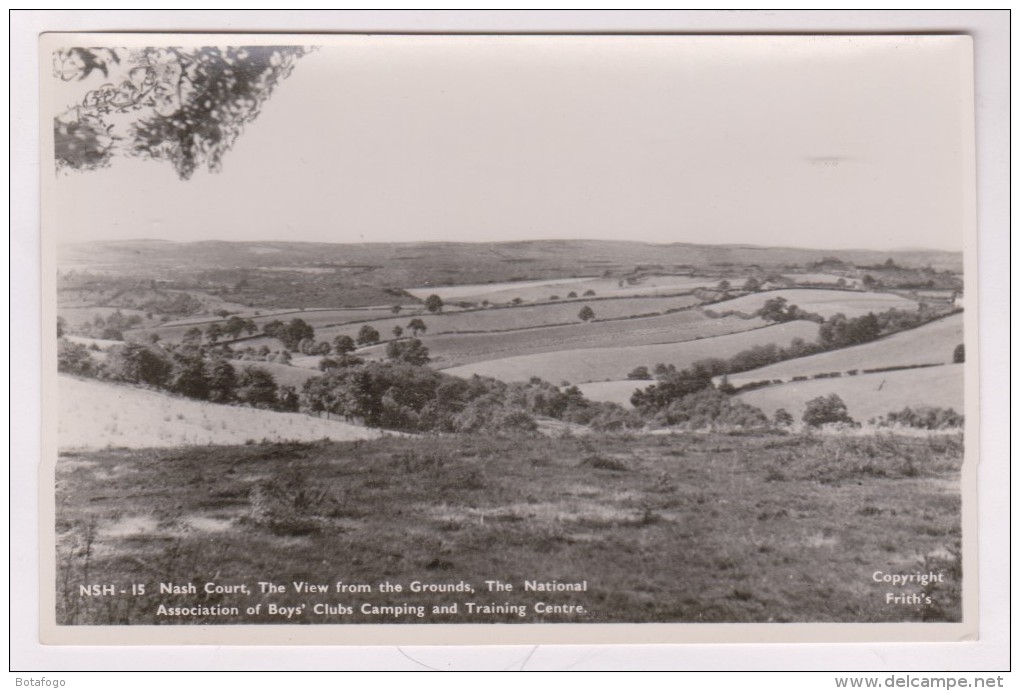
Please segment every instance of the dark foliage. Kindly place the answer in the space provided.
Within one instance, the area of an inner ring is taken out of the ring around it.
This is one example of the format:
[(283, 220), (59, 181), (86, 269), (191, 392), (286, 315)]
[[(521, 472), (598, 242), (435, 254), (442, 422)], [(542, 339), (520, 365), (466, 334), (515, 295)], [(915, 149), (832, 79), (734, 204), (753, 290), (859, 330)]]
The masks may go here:
[[(188, 179), (201, 165), (218, 172), (223, 157), (247, 125), (255, 119), (276, 85), (290, 74), (297, 59), (310, 49), (293, 46), (259, 46), (211, 47), (189, 48), (104, 49), (76, 47), (54, 54), (54, 75), (64, 81), (82, 81), (98, 70), (107, 79), (113, 66), (124, 62), (127, 69), (119, 83), (107, 83), (89, 92), (54, 123), (57, 169), (90, 170), (108, 165), (115, 153), (171, 162), (181, 179)], [(132, 115), (123, 131), (115, 129), (116, 116)]]
[(807, 402), (802, 419), (804, 423), (811, 427), (818, 427), (828, 424), (839, 423), (854, 424), (853, 420), (848, 414), (847, 407), (843, 401), (836, 393), (825, 396), (821, 396)]
[(386, 356), (391, 360), (403, 362), (416, 365), (426, 365), (430, 360), (428, 348), (424, 346), (420, 340), (416, 338), (403, 341), (392, 341), (386, 345)]

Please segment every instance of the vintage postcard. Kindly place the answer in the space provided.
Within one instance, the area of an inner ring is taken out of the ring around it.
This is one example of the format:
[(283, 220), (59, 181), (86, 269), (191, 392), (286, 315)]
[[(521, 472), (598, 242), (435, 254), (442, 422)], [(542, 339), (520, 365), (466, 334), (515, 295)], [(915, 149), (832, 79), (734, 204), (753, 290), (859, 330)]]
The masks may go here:
[(725, 36), (46, 34), (41, 39), (44, 327), (41, 636), (51, 644), (390, 644), (962, 641), (976, 636), (977, 298), (972, 48), (968, 36)]

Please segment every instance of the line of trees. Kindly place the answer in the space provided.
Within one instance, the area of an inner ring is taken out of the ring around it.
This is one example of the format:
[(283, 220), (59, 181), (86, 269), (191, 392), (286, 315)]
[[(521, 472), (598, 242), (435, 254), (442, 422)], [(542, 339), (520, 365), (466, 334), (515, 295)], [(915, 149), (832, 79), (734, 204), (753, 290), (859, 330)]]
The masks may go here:
[(238, 403), (260, 408), (284, 411), (298, 411), (298, 397), (294, 387), (278, 385), (273, 374), (264, 368), (254, 365), (235, 366), (230, 360), (228, 349), (211, 349), (184, 344), (171, 346), (130, 342), (110, 348), (102, 362), (97, 361), (86, 346), (61, 339), (58, 346), (58, 371), (71, 374), (151, 387), (194, 399), (222, 403)]
[[(758, 345), (741, 351), (729, 358), (710, 358), (697, 361), (681, 371), (674, 366), (660, 363), (652, 370), (657, 383), (634, 392), (630, 401), (643, 416), (672, 423), (686, 407), (685, 399), (708, 390), (717, 391), (724, 395), (737, 392), (725, 379), (725, 375), (752, 370), (782, 361), (870, 341), (888, 333), (915, 327), (941, 315), (935, 312), (908, 312), (897, 309), (890, 309), (878, 315), (871, 313), (851, 319), (839, 313), (820, 325), (818, 341), (809, 343), (799, 338), (793, 339), (787, 348), (772, 344)], [(828, 422), (849, 422), (848, 416), (833, 413), (839, 407), (832, 399), (812, 402), (819, 412), (812, 410), (803, 421), (810, 426), (817, 426), (817, 419), (824, 419)], [(782, 298), (775, 298), (768, 312), (774, 315), (797, 314), (796, 305), (791, 311)], [(636, 368), (628, 378), (639, 379), (648, 377), (648, 368)], [(743, 410), (745, 422), (752, 426), (757, 417)], [(713, 383), (715, 377), (724, 377), (717, 390)], [(962, 348), (958, 354), (963, 357)]]

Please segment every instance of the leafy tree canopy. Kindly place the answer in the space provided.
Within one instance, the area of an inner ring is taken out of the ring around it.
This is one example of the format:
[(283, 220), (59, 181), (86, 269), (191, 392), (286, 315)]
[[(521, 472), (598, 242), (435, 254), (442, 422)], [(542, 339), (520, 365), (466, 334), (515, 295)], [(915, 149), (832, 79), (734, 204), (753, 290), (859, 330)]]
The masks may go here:
[[(126, 155), (170, 162), (181, 179), (189, 179), (200, 166), (217, 173), (224, 157), (248, 124), (254, 121), (277, 85), (291, 73), (297, 60), (312, 49), (299, 46), (252, 46), (212, 47), (127, 49), (76, 47), (53, 53), (53, 76), (65, 82), (80, 82), (91, 87), (80, 100), (54, 119), (54, 153), (58, 170), (92, 170), (109, 166), (115, 155)], [(99, 77), (107, 81), (96, 86)]]

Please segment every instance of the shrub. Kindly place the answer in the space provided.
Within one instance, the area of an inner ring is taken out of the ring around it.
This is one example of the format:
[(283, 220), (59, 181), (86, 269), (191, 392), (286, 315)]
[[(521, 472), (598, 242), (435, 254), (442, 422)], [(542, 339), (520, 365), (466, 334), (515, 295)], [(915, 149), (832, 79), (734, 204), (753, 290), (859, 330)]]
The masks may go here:
[(652, 378), (651, 374), (646, 366), (639, 366), (630, 372), (627, 376), (628, 379), (635, 380), (651, 380)]
[(965, 362), (965, 348), (964, 344), (960, 344), (954, 349), (953, 354), (952, 361), (957, 364)]
[(426, 365), (430, 360), (428, 348), (424, 346), (420, 340), (415, 338), (405, 341), (392, 341), (387, 344), (386, 351), (387, 358), (391, 360), (406, 362), (415, 365)]
[(328, 489), (324, 489), (317, 483), (309, 482), (304, 470), (286, 466), (269, 478), (259, 482), (250, 490), (249, 499), (251, 521), (277, 534), (286, 535), (305, 535), (319, 531), (327, 522), (328, 518), (337, 515), (340, 511), (339, 504)]
[(617, 405), (606, 404), (601, 406), (588, 423), (591, 428), (597, 431), (621, 431), (627, 429), (635, 429), (643, 426), (643, 421), (637, 413)]
[(836, 393), (825, 396), (821, 396), (808, 401), (802, 419), (804, 423), (811, 427), (819, 427), (826, 424), (839, 423), (855, 424), (853, 420), (848, 414), (847, 407), (843, 401)]
[(242, 371), (238, 379), (237, 398), (241, 401), (254, 407), (271, 408), (277, 404), (277, 384), (272, 374), (266, 369), (255, 366), (246, 366)]
[(595, 314), (593, 310), (590, 306), (586, 305), (579, 311), (578, 316), (582, 321), (589, 321), (595, 319)]
[(380, 333), (373, 327), (366, 324), (361, 327), (358, 333), (357, 340), (357, 345), (370, 345), (376, 343), (380, 340)]
[(793, 416), (784, 408), (780, 408), (776, 410), (773, 420), (777, 427), (789, 427), (793, 424), (794, 420)]
[(654, 419), (659, 424), (695, 429), (722, 427), (746, 429), (760, 429), (768, 426), (768, 417), (759, 409), (734, 399), (719, 391), (711, 388), (705, 388), (676, 399), (657, 413)]
[(608, 470), (618, 472), (624, 472), (630, 469), (622, 462), (616, 459), (603, 456), (597, 454), (593, 454), (583, 459), (580, 466), (603, 470)]
[(58, 371), (83, 376), (93, 376), (96, 370), (96, 366), (86, 346), (68, 341), (67, 339), (61, 338), (58, 344)]
[(444, 303), (438, 295), (432, 294), (427, 297), (424, 304), (427, 310), (432, 313), (436, 313), (441, 311)]
[(934, 430), (961, 428), (964, 424), (964, 416), (950, 408), (922, 407), (915, 408), (907, 407), (897, 412), (891, 412), (876, 422), (881, 426), (890, 426), (897, 425), (919, 429)]
[(355, 341), (350, 336), (341, 334), (334, 338), (332, 346), (335, 353), (339, 355), (352, 352), (356, 349)]

